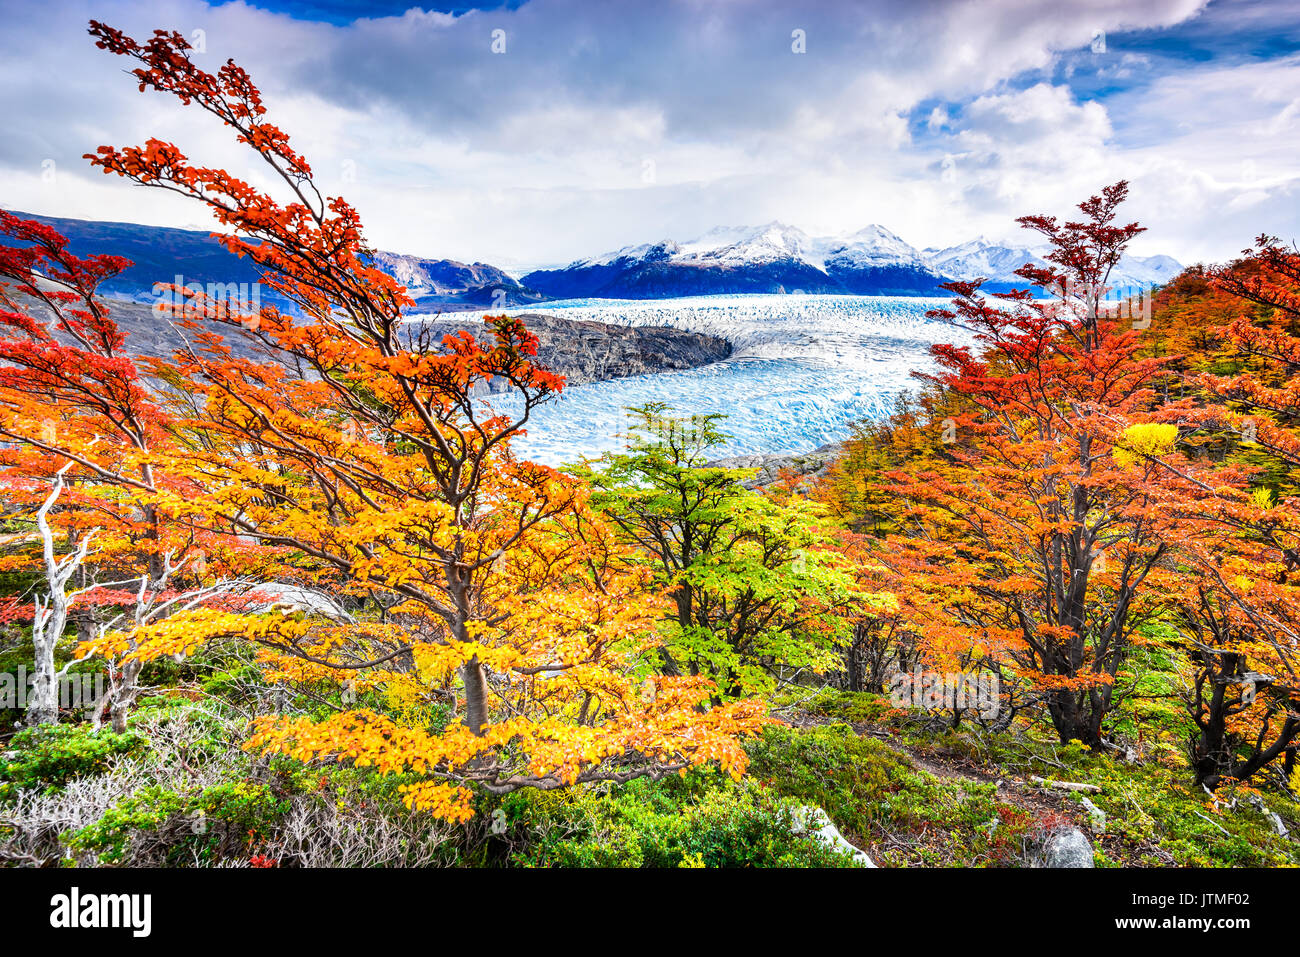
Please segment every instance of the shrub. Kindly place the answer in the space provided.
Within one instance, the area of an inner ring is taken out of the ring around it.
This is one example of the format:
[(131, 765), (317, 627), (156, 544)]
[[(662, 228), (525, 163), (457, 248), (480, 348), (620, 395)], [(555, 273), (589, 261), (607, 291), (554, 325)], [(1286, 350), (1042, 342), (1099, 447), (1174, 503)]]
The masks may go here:
[(88, 725), (42, 725), (21, 731), (14, 736), (0, 766), (0, 797), (8, 797), (15, 788), (43, 788), (48, 791), (60, 789), (72, 778), (83, 775), (103, 773), (114, 756), (127, 756), (143, 750), (148, 742), (143, 735), (129, 731), (120, 735), (104, 729), (94, 730)]
[(220, 783), (191, 796), (155, 786), (143, 789), (106, 812), (98, 821), (69, 835), (66, 843), (75, 852), (93, 854), (101, 864), (129, 863), (133, 866), (158, 866), (191, 863), (213, 863), (233, 858), (244, 860), (268, 837), (279, 818), (289, 810), (289, 803), (275, 794), (267, 785), (244, 781)]
[(851, 867), (848, 856), (796, 831), (795, 802), (784, 800), (750, 782), (735, 783), (719, 775), (694, 773), (687, 780), (635, 781), (620, 788), (578, 788), (552, 792), (522, 791), (505, 797), (498, 818), (508, 825), (504, 839), (524, 845), (516, 850), (512, 862), (526, 866), (610, 867)]
[(807, 714), (826, 717), (855, 724), (866, 723), (878, 723), (885, 719), (894, 708), (887, 696), (869, 692), (854, 692), (825, 687), (813, 696), (799, 702), (799, 708)]
[(901, 786), (903, 773), (910, 767), (903, 756), (876, 740), (857, 736), (845, 725), (831, 725), (804, 731), (773, 725), (747, 747), (751, 760), (749, 774), (769, 786), (780, 795), (797, 799), (800, 803), (821, 806), (841, 830), (860, 836), (868, 835), (872, 821), (879, 820), (886, 807), (886, 796)]

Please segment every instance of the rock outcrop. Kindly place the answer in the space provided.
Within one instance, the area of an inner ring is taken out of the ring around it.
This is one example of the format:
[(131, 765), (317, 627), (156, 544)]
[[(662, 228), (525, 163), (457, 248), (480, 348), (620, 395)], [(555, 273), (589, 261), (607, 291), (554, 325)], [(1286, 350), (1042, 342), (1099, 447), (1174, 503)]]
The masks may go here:
[(709, 461), (706, 466), (714, 467), (758, 470), (754, 476), (739, 483), (745, 488), (754, 489), (773, 484), (786, 472), (802, 477), (816, 478), (824, 474), (841, 452), (843, 443), (831, 443), (809, 452), (792, 454), (753, 454), (727, 457)]
[[(729, 357), (732, 345), (723, 338), (666, 327), (628, 327), (589, 321), (577, 321), (546, 314), (529, 314), (521, 316), (539, 340), (537, 361), (547, 369), (565, 376), (567, 385), (579, 385), (620, 377), (692, 368)], [(197, 344), (195, 334), (165, 317), (155, 316), (150, 304), (118, 299), (105, 299), (112, 317), (127, 336), (127, 352), (144, 357), (170, 358), (176, 350)], [(444, 335), (465, 330), (477, 339), (491, 341), (485, 324), (472, 314), (412, 319), (409, 334), (413, 339), (422, 336), (432, 349), (439, 349)], [(238, 327), (211, 322), (204, 327), (221, 334), (237, 357), (266, 360), (274, 357), (268, 349)]]
[[(726, 358), (731, 354), (731, 344), (722, 338), (665, 327), (629, 327), (589, 321), (575, 321), (548, 314), (520, 314), (529, 329), (539, 340), (537, 360), (542, 366), (565, 376), (567, 385), (579, 385), (615, 378), (697, 367)], [(422, 330), (436, 341), (446, 334), (466, 330), (480, 340), (489, 336), (484, 322), (439, 318), (417, 321)]]

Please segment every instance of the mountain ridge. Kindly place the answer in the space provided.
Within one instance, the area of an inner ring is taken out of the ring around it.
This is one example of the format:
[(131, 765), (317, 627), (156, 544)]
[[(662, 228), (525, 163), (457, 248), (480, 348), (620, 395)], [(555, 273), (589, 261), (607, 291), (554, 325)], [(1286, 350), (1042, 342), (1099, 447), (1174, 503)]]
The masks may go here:
[[(554, 298), (641, 298), (754, 292), (773, 293), (799, 292), (874, 295), (945, 295), (942, 284), (953, 279), (985, 278), (990, 292), (1028, 285), (1014, 271), (1027, 263), (1045, 264), (1046, 247), (1021, 246), (979, 238), (956, 246), (918, 250), (886, 227), (874, 223), (847, 235), (816, 237), (777, 221), (754, 227), (716, 227), (696, 239), (683, 242), (670, 239), (626, 247), (556, 268), (537, 270), (523, 275), (521, 282)], [(1148, 257), (1125, 256), (1111, 284), (1119, 288), (1163, 284), (1183, 269), (1172, 257), (1160, 255)]]
[[(1045, 248), (979, 238), (951, 247), (917, 249), (883, 225), (873, 224), (840, 236), (812, 236), (796, 227), (775, 221), (754, 227), (719, 226), (689, 241), (664, 240), (625, 247), (559, 267), (533, 270), (517, 279), (496, 265), (377, 251), (374, 264), (403, 283), (416, 303), (412, 313), (517, 308), (552, 299), (598, 298), (647, 299), (716, 294), (801, 293), (864, 295), (944, 296), (943, 282), (984, 277), (988, 291), (996, 292), (1028, 285), (1013, 272), (1029, 261), (1042, 265)], [(171, 283), (181, 274), (185, 282), (256, 283), (261, 276), (253, 261), (233, 255), (206, 231), (14, 213), (49, 224), (68, 237), (71, 250), (77, 254), (110, 253), (131, 259), (135, 265), (102, 284), (104, 293), (141, 302), (153, 300), (155, 283)], [(1126, 256), (1111, 284), (1120, 288), (1166, 283), (1183, 268), (1169, 256)], [(278, 298), (272, 289), (261, 293), (274, 302)]]
[[(155, 300), (154, 284), (175, 282), (179, 274), (185, 283), (258, 283), (262, 275), (254, 262), (229, 252), (208, 231), (110, 221), (72, 219), (9, 210), (14, 215), (48, 224), (67, 238), (71, 252), (83, 256), (102, 253), (124, 256), (134, 265), (101, 284), (102, 293), (143, 303)], [(510, 308), (534, 304), (545, 297), (509, 276), (503, 269), (482, 262), (466, 263), (449, 259), (434, 259), (383, 251), (374, 253), (376, 265), (405, 284), (416, 303), (415, 312), (474, 310), (482, 308)], [(263, 288), (260, 295), (273, 302), (281, 299), (273, 290)]]

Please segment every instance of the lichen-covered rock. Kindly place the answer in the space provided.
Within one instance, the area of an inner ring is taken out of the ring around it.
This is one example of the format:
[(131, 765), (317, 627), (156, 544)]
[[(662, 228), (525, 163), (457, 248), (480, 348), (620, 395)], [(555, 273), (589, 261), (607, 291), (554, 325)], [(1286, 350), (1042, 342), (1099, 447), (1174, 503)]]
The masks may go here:
[(1082, 831), (1074, 827), (1066, 827), (1044, 832), (1032, 846), (1026, 860), (1026, 866), (1033, 868), (1094, 868), (1094, 858), (1092, 845)]
[(789, 473), (802, 478), (815, 478), (821, 476), (842, 452), (842, 443), (831, 443), (809, 452), (793, 454), (753, 454), (727, 457), (711, 461), (706, 464), (713, 467), (758, 470), (754, 476), (741, 482), (742, 487), (753, 489), (765, 487), (779, 480), (783, 473)]

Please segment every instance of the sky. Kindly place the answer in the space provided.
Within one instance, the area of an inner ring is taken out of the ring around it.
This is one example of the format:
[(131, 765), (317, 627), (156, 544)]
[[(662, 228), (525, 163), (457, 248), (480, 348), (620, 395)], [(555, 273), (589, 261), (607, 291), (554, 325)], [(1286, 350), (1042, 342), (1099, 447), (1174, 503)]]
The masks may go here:
[(155, 92), (139, 93), (120, 59), (96, 49), (84, 29), (94, 17), (140, 38), (159, 28), (180, 31), (196, 45), (195, 62), (213, 72), (229, 57), (248, 69), (262, 90), (270, 115), (311, 163), (324, 193), (344, 196), (360, 211), (373, 247), (430, 257), (489, 262), (517, 271), (665, 238), (688, 240), (716, 226), (785, 222), (817, 235), (839, 235), (879, 222), (919, 248), (954, 245), (978, 236), (1024, 241), (1013, 220), (1027, 213), (1069, 214), (1074, 204), (1119, 178), (1132, 183), (1125, 215), (1148, 226), (1132, 251), (1170, 254), (1184, 263), (1230, 259), (1262, 232), (1300, 240), (1300, 4), (1292, 0), (1021, 0), (780, 3), (751, 0), (520, 0), (483, 7), (333, 0), (206, 3), (199, 0), (0, 0), (0, 206), (49, 215), (208, 229), (212, 225), (199, 205), (92, 171), (81, 156), (102, 144), (135, 145), (152, 136), (174, 143), (202, 165), (219, 165), (275, 192), (248, 153), (206, 115)]

